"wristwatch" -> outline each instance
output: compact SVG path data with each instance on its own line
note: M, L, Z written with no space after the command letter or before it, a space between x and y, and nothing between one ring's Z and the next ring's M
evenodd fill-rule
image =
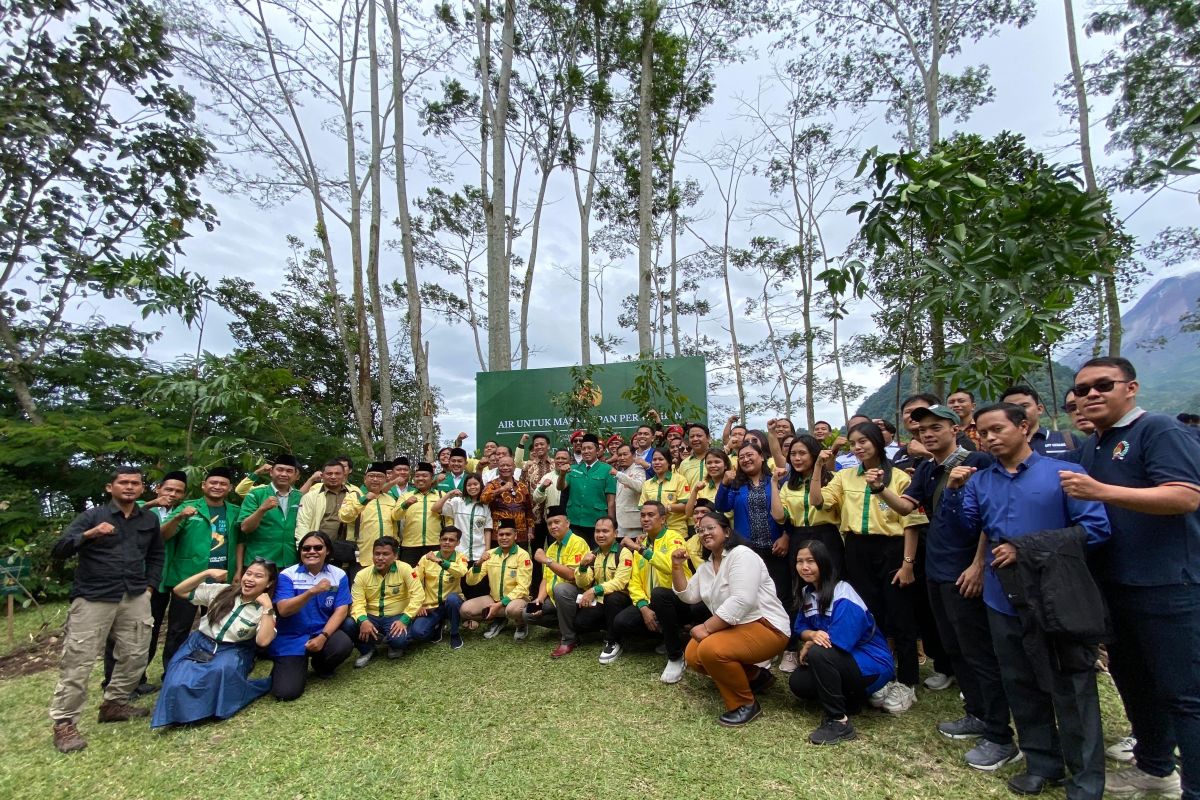
M908 564L914 564L915 562L915 558L913 557L907 556L903 556L903 561Z

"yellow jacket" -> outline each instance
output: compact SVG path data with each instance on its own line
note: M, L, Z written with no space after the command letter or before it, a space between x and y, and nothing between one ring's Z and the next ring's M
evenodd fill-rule
M629 582L629 596L634 605L639 608L648 605L654 588L663 587L672 588L672 553L679 548L685 548L684 537L667 527L652 540L647 540L647 549L635 558ZM685 573L690 576L691 570L690 565L685 562Z
M837 525L839 521L839 514L832 510L827 498L823 507L819 508L811 505L810 492L810 481L805 480L800 488L795 490L790 489L786 483L779 490L781 504L784 506L785 520L798 527L809 527L824 524L832 524ZM823 498L826 492L823 488Z
M864 467L848 468L837 471L828 485L822 489L823 509L837 515L840 530L845 533L903 536L904 528L928 523L928 519L923 513L915 512L907 516L902 516L882 502L879 496L872 493L864 478ZM904 470L893 467L888 488L898 495L902 494L912 480Z
M706 499L715 504L716 496L719 484L705 477L700 482L699 488L696 492L696 500ZM687 520L688 524L695 526L696 521L694 515ZM689 495L691 490L689 487Z
M249 473L235 485L234 491L238 496L245 497L256 485L260 485L258 480L259 476L254 473Z
M444 493L439 490L431 488L427 493L413 491L400 497L393 511L393 518L401 523L401 545L407 547L438 546L444 518L433 511L434 506ZM406 509L403 505L410 500L416 501Z
M439 553L439 560L433 561L425 557L420 558L416 572L418 580L423 588L423 605L428 608L437 608L449 594L460 594L462 578L467 574L469 567L466 557L456 551L449 560L442 560Z
M555 542L551 540L544 549L549 561L576 569L585 555L590 551L586 540L569 530L561 541ZM558 582L565 580L544 564L543 581L546 585L547 597L553 600L553 591Z
M672 504L685 504L690 494L690 486L685 478L679 472L667 472L661 480L656 476L649 476L643 484L640 502L643 504L649 501L658 501L668 506L667 519L667 527L675 533L686 536L688 521L684 512L669 509Z
M507 552L498 547L490 550L488 560L476 566L467 574L466 581L468 585L476 585L481 581L485 574L489 581L489 591L492 599L506 605L513 599L529 599L532 576L532 558L526 550L514 544Z
M619 543L614 542L606 552L596 554L596 558L589 567L576 569L575 585L583 591L594 587L597 603L603 603L605 594L627 591L636 556L630 549L621 547Z
M417 578L417 573L408 563L396 561L388 571L382 574L373 567L360 570L355 576L351 589L351 617L360 623L369 615L386 617L398 616L407 626L422 605L423 592Z
M699 533L695 533L688 538L685 543L685 548L688 553L688 557L693 569L698 568L703 561L703 547Z
M704 479L706 473L705 462L705 455L698 458L693 455L689 454L686 458L682 459L680 463L675 469L677 473L683 476L689 487Z
M353 488L348 491L339 511L339 519L348 525L353 523L353 529L347 529L346 539L357 542L358 560L363 567L373 566L372 553L374 542L382 536L396 536L394 516L398 501L389 494L385 493L364 504L366 495Z

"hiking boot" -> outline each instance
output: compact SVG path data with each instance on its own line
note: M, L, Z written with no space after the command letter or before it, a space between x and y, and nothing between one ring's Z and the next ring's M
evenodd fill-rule
M815 745L830 745L856 738L856 732L849 720L839 721L830 718L826 720L810 734L809 741Z
M121 722L150 716L150 710L132 705L126 702L106 700L100 704L98 715L98 722L102 723Z
M74 722L68 721L57 722L53 727L53 739L54 745L59 752L65 754L80 751L87 747L87 741L81 734Z
M986 725L983 721L971 714L968 714L957 720L938 723L937 728L938 732L951 739L959 740L980 738L986 731Z
M1106 772L1105 781L1105 793L1118 796L1130 796L1144 794L1154 794L1173 797L1179 797L1181 793L1181 784L1179 772L1175 771L1164 777L1153 776L1135 766L1117 771Z
M1001 744L984 739L980 739L976 746L967 752L964 757L967 765L975 769L988 772L994 771L1013 761L1020 759L1022 754L1018 747L1013 743Z

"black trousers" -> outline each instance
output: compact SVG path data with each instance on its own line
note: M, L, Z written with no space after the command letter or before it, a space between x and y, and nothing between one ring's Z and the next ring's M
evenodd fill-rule
M318 677L331 677L336 669L351 653L354 647L353 640L341 629L328 638L322 650L311 655L281 656L275 658L271 674L272 682L271 692L278 700L285 701L295 700L303 694L307 682L309 661L311 657L312 668Z
M632 603L627 593L621 592L605 594L603 604L578 609L574 622L576 633L606 631L606 639L612 640L608 633L614 630L617 617L622 611L631 607Z
M925 541L928 530L927 524L918 527L919 533L914 568L915 581L914 608L920 638L923 643L924 652L933 662L934 671L948 675L955 675L954 667L943 642L930 603L928 593L920 589L926 584L925 567Z
M789 688L796 697L805 700L818 700L828 718L839 719L858 709L868 694L867 690L877 679L877 675L863 676L851 653L836 647L827 648L814 645L808 649L806 657L807 664L800 664L789 678Z
M984 738L998 744L1011 744L1014 736L1009 723L1010 713L1001 678L999 665L992 642L986 607L981 598L964 598L955 583L927 581L926 585L929 604L941 636L941 640L963 694L965 711L984 721L987 727Z
M774 555L770 548L761 549L756 547L750 548L762 558L767 567L770 576L774 584L776 595L787 612L790 619L794 621L795 609L795 588L794 581L798 576L794 569L795 557L795 551L791 550L791 543L789 538L789 553L782 556Z
M865 535L851 534L846 537L846 579L865 602L880 628L893 639L897 664L897 680L909 686L915 686L919 679L917 640L919 635L915 611L916 584L904 587L891 583L903 562L903 536Z
M547 523L543 521L534 524L531 541L525 546L532 557L538 548L544 548L549 538L549 533ZM544 569L543 565L534 560L532 566L532 577L530 587L531 592L535 597L540 587ZM573 532L579 530L572 527Z
M1018 617L1006 615L989 609L987 613L995 652L1000 666L1003 684L1017 730L1021 749L1026 755L1028 773L1055 780L1064 777L1064 762L1069 775L1066 786L1068 800L1100 800L1103 794L1105 773L1103 736L1095 672L1060 673L1051 665L1047 650L1042 663L1035 663L1024 646L1022 623ZM1038 679L1038 674L1049 675L1051 691L1047 692Z
M410 565L415 569L422 557L428 553L439 549L438 543L433 545L406 547L401 547L398 554L398 559Z
M684 624L698 624L712 615L703 604L689 604L679 600L672 590L660 587L653 590L649 607L654 611L661 633L652 632L645 626L640 609L631 604L617 613L609 630L609 640L621 644L630 634L661 638L667 650L668 657L673 660L683 658L684 644L682 628Z
M571 525L571 531L583 538L587 541L589 548L595 548L595 542L594 535L595 531L593 522L592 526Z

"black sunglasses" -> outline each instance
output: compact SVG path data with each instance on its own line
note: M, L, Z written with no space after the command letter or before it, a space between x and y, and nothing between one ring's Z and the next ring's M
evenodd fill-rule
M300 547L301 552L320 552L325 549L323 544L318 544L316 545L304 545Z
M1093 389L1099 393L1103 394L1112 391L1118 383L1129 383L1133 381L1129 380L1124 380L1102 379L1090 384L1077 384L1071 388L1072 393L1078 398L1086 397Z

